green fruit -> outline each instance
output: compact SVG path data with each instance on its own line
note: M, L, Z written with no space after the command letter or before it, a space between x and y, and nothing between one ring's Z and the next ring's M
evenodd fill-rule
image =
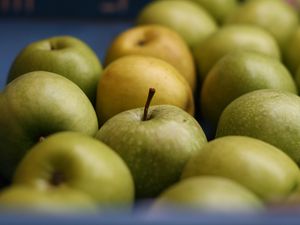
M159 25L146 25L142 26L134 27L123 32L116 37L112 42L107 52L105 60L106 65L119 58L126 55L137 54L152 56L164 60L172 65L180 72L190 85L193 91L195 90L196 84L196 75L194 59L189 48L181 36L174 31L166 27Z
M225 177L234 180L247 188L266 201L272 201L275 199L280 199L285 197L299 184L299 170L297 164L279 149L269 144L257 139L243 136L228 136L215 139L203 146L202 150L189 160L182 173L182 178L205 175L209 175Z
M87 195L83 193L73 190L67 187L64 187L54 191L50 190L46 191L40 191L30 187L22 186L13 186L3 190L0 194L0 206L2 210L8 210L11 212L34 213L61 214L77 214L98 213L98 207L96 203Z
M211 176L199 176L185 179L173 185L167 189L156 199L150 209L150 214L157 214L162 213L166 210L171 209L178 209L184 212L188 210L194 212L194 211L207 212L234 212L262 210L264 207L260 199L250 191L241 185L232 180L221 177Z
M260 89L277 89L286 91L297 94L297 88L294 80L289 72L281 62L273 58L255 52L243 51L236 51L238 52L233 52L226 55L215 64L208 74L202 85L201 96L201 108L203 112L203 117L207 120L212 122L215 126L222 112L228 104L238 97L249 92Z
M100 62L93 50L84 42L72 36L57 36L34 42L26 46L18 55L11 66L9 73L8 82L23 74L34 71L46 71L56 73L65 77L77 84L84 92L88 96L92 103L94 103L95 99L97 85L102 71L102 67Z
M289 69L294 76L296 74L300 64L300 26L298 26L295 30L288 43L283 50L283 60L285 64Z
M247 50L256 52L264 54L275 58L280 60L280 50L276 41L269 33L261 28L249 25L229 25L221 28L207 39L198 45L194 49L194 55L199 71L200 75L200 79L203 80L206 76L215 63L229 52L239 50Z
M196 120L190 115L178 107L169 105L158 105L149 108L147 120L143 120L144 108L139 108L126 111L114 116L105 123L100 129L96 135L97 138L105 143L113 149L122 157L129 167L134 178L137 198L147 198L154 197L167 187L175 182L179 179L182 169L185 164L190 157L200 151L202 147L207 141L204 132Z
M141 11L138 16L137 21L138 24L158 24L163 25L172 29L179 33L190 47L194 46L196 44L201 42L217 30L217 24L213 18L206 10L195 3L191 1L173 0L166 0L162 1L154 1L145 6Z
M226 20L226 18L230 15L236 10L239 5L239 1L237 0L193 0L193 1L197 3L207 10L215 19L219 24L223 24Z
M99 82L96 103L96 109L99 119L101 125L111 117L123 111L139 107L143 107L148 93L148 89L152 87L156 89L157 93L153 101L153 105L168 104L177 106L183 109L192 115L194 114L194 101L192 92L190 86L180 73L170 64L160 59L148 56L136 55L130 55L119 58L107 66L103 72L102 77Z
M14 185L20 185L27 186L49 195L53 192L57 191L57 195L61 195L61 201L64 197L63 190L67 193L69 189L83 193L89 196L100 208L113 207L131 207L134 196L134 184L129 170L123 160L108 146L93 138L77 132L60 132L46 138L30 149L17 168L14 177Z
M98 125L97 116L91 103L87 97L79 87L69 80L57 74L41 71L26 74L21 76L9 83L0 95L0 177L10 179L17 165L28 149L38 142L41 138L53 133L60 131L69 130L81 132L90 135L94 135L98 129Z
M298 16L296 10L291 6L284 1L268 0L251 0L253 1L248 1L240 6L229 18L228 22L232 24L251 24L259 26L268 31L272 34L277 41L280 47L284 48L290 37L292 35L298 24Z
M229 104L222 113L218 124L216 136L219 137L229 135L244 135L260 139L277 147L290 156L295 162L300 163L300 122L300 97L294 94L277 90L257 90L241 96Z

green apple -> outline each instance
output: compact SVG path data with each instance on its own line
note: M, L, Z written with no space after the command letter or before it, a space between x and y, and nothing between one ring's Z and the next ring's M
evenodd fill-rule
M153 204L150 208L150 214L160 214L167 210L175 210L195 212L195 211L206 212L235 212L258 211L263 210L264 207L262 202L256 195L246 188L233 180L222 177L212 176L199 176L197 177L193 177L182 180L166 189L157 199L155 199Z
M227 105L235 99L240 96L251 91L261 89L277 89L286 91L297 94L297 88L294 80L292 76L283 64L278 60L262 54L260 53L248 51L234 51L221 58L212 68L206 77L202 85L201 94L201 108L205 119L209 121L215 126L222 112Z
M295 76L300 65L300 26L298 26L295 30L288 43L283 50L283 60L285 64L289 69L294 76Z
M12 212L32 213L61 214L66 215L64 214L77 213L83 214L92 213L99 213L98 207L95 201L93 200L87 195L81 192L65 187L55 191L50 190L46 191L41 191L25 186L19 186L15 185L5 189L0 193L0 208L2 211L5 210Z
M277 41L280 47L284 48L294 31L298 25L298 15L295 9L285 1L267 0L252 0L244 3L236 10L233 13L229 18L227 22L233 24L251 24L259 26L268 31L272 34Z
M60 131L68 130L81 132L89 135L93 135L98 131L98 125L97 116L92 104L82 90L75 84L66 78L62 76L52 73L43 71L37 71L25 74L17 78L8 84L0 95L0 175L1 179L10 179L17 165L28 149L36 143L42 138L50 134Z
M197 3L207 10L215 19L219 24L223 24L226 20L228 16L229 16L237 9L239 5L239 1L237 0L192 0Z
M193 49L195 59L198 67L200 79L203 81L206 76L215 63L228 53L234 50L247 50L257 52L279 59L281 58L281 53L278 45L276 41L273 36L266 31L259 27L251 25L228 25L221 28L207 39L198 45Z
M216 22L210 14L203 8L199 5L191 1L173 0L165 0L163 1L154 1L145 6L141 11L138 16L137 21L138 24L160 24L168 27L174 30L179 33L190 47L194 46L196 44L201 42L217 30L218 26Z
M113 149L124 159L131 171L135 184L137 198L149 198L154 197L167 187L175 182L179 179L183 166L190 157L201 150L202 146L207 142L206 137L201 127L198 123L192 116L176 106L168 105L157 105L149 108L149 112L144 113L144 108L137 108L122 112L108 120L100 129L97 133L95 137L104 142Z
M244 135L260 139L277 147L287 154L296 162L300 165L300 112L300 97L291 93L278 90L264 89L266 90L258 90L243 95L236 99L227 106L221 115L217 128L216 136L218 137L230 135Z
M166 61L175 67L180 72L190 85L193 91L195 90L196 82L196 71L194 60L191 51L181 36L174 31L164 26L152 24L154 25L143 25L131 28L119 34L112 42L106 54L105 63L107 65L116 59L126 55L134 54L138 54L152 56Z
M157 93L155 99L153 100L153 104L169 104L177 106L194 115L194 103L193 94L189 85L180 73L170 64L160 59L154 57L138 55L129 55L120 58L114 61L106 67L99 82L98 87L96 103L96 111L101 125L111 117L123 111L139 107L143 107L150 87L156 88Z
M132 177L130 172L124 161L108 146L96 139L87 135L78 132L70 131L59 132L48 137L31 148L19 164L14 175L13 184L25 186L32 189L32 192L43 192L50 197L53 195L54 201L58 200L63 201L66 194L66 207L68 204L68 193L72 199L73 190L87 195L101 208L106 209L111 207L120 208L131 208L134 197L134 186ZM80 204L80 202L76 203L74 198L74 204Z
M227 136L212 140L203 146L202 150L200 151L188 161L182 173L182 179L195 176L208 175L225 177L233 180L248 188L265 201L272 201L284 198L292 192L299 185L299 169L296 163L287 155L279 149L265 142L254 138L243 136Z
M34 71L46 71L56 73L69 79L78 85L94 104L97 86L102 70L102 66L95 52L83 41L71 36L55 36L47 39L39 40L28 45L19 53L12 64L9 72L8 81L9 82L22 74Z

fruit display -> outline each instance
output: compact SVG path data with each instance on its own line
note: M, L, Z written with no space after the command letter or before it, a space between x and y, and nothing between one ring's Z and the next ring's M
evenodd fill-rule
M285 0L154 0L140 9L131 26L115 34L104 52L92 47L80 37L64 34L37 39L20 49L11 63L0 98L0 210L18 211L31 213L103 215L113 212L121 212L128 216L134 215L142 209L144 217L148 218L180 212L235 214L244 213L257 214L285 208L299 210L300 206L300 38L299 11Z

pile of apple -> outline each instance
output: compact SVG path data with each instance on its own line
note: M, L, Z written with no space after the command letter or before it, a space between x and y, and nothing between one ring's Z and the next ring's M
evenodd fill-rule
M54 213L80 212L87 213L98 213L113 209L132 212L139 202L148 202L147 213L158 214L170 209L190 210L198 212L209 211L233 212L266 210L275 207L289 207L300 204L300 98L297 91L300 86L300 29L297 10L283 0L248 0L242 2L237 0L157 0L146 5L138 15L137 25L119 34L108 46L103 65L87 44L75 37L59 36L37 41L22 49L12 64L7 79L7 84L0 96L0 203L1 209Z

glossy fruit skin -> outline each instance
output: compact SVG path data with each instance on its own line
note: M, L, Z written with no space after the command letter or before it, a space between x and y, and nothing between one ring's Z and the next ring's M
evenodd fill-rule
M259 53L248 51L237 51L228 54L221 58L213 67L208 74L202 85L201 94L201 108L203 113L203 117L209 121L215 126L222 112L228 104L238 97L249 92L260 89L275 89L282 90L296 94L298 93L296 84L292 76L283 64L278 60Z
M122 159L108 146L96 139L78 132L65 131L59 132L48 137L31 148L19 164L16 170L13 181L15 185L24 185L40 191L48 192L50 188L53 191L60 191L67 188L86 194L101 208L112 207L131 207L134 196L134 186L131 174L128 168Z
M188 161L182 173L182 179L190 177L206 175L226 177L233 180L249 189L263 200L269 202L284 198L294 190L299 183L299 170L297 164L281 150L263 141L249 137L241 136L227 136L215 139L207 143L198 154L197 154Z
M258 211L263 210L264 207L262 201L253 193L245 187L230 179L214 176L206 176L204 175L185 179L178 182L166 189L154 202L150 209L150 214L160 214L170 210L177 210L180 212L229 212L237 212Z
M191 1L173 0L165 0L163 1L154 1L145 6L138 15L137 22L138 25L145 24L159 24L170 28L174 30L179 33L190 47L194 46L196 44L201 42L217 30L218 26L216 22L210 14L203 8L197 4Z
M289 41L283 50L283 61L284 63L294 76L296 76L300 63L300 53L299 55L300 49L300 26L298 26L295 30Z
M102 72L102 65L96 54L86 43L79 39L71 36L55 36L45 39L39 40L28 45L22 49L15 59L11 66L7 82L9 82L23 74L34 71L46 71L56 73L65 77L77 84L81 88L94 105L97 85Z
M192 90L187 82L172 65L162 60L150 56L134 55L129 55L117 59L106 67L100 80L98 86L96 106L96 111L101 125L111 117L123 111L144 106L148 93L149 88L156 88L156 93L152 101L151 105L168 104L178 106L194 116L194 102Z
M94 135L98 129L98 122L96 113L90 101L80 88L75 84L69 80L59 75L53 73L42 71L37 71L22 75L8 84L0 95L1 108L0 113L0 177L10 180L17 165L29 148L39 141L40 138L59 131L69 130L81 132L88 135Z
M151 198L156 196L164 189L178 180L182 169L187 160L193 155L201 150L202 146L207 142L206 137L201 127L193 117L178 107L169 105L159 105L149 107L148 120L142 122L143 108L139 108L126 111L114 116L103 125L97 133L96 137L116 151L128 165L134 178L137 198Z
M251 25L229 25L221 28L207 39L198 45L193 48L193 52L199 72L199 79L203 81L210 70L218 60L220 60L223 56L232 51L241 50L245 50L252 51L264 54L273 57L277 59L281 59L281 53L278 45L275 39L266 31L261 28Z
M276 40L281 48L284 49L295 29L297 28L299 20L296 10L294 8L284 1L264 0L252 0L244 3L236 10L233 13L228 19L227 23L234 24L251 24L259 26L266 30L270 32Z
M273 145L282 150L293 159L296 163L300 164L300 137L300 124L296 121L300 121L300 97L294 94L282 91L266 89L267 90L257 90L241 96L229 104L222 113L218 125L216 135L218 137L230 135L244 135L260 139Z
M196 68L192 54L188 46L182 37L173 30L163 26L155 24L150 24L148 25L141 25L127 30L118 35L112 42L107 52L105 59L105 64L107 65L116 59L126 55L137 54L152 56L164 60L174 66L180 72L190 85L192 90L195 90L196 86Z
M60 189L60 190L44 192L30 187L14 185L10 187L3 190L0 194L0 204L1 210L6 210L12 212L19 212L31 214L38 214L36 213L49 214L61 215L72 214L95 214L100 212L100 211L96 203L89 196L85 194L65 187Z

